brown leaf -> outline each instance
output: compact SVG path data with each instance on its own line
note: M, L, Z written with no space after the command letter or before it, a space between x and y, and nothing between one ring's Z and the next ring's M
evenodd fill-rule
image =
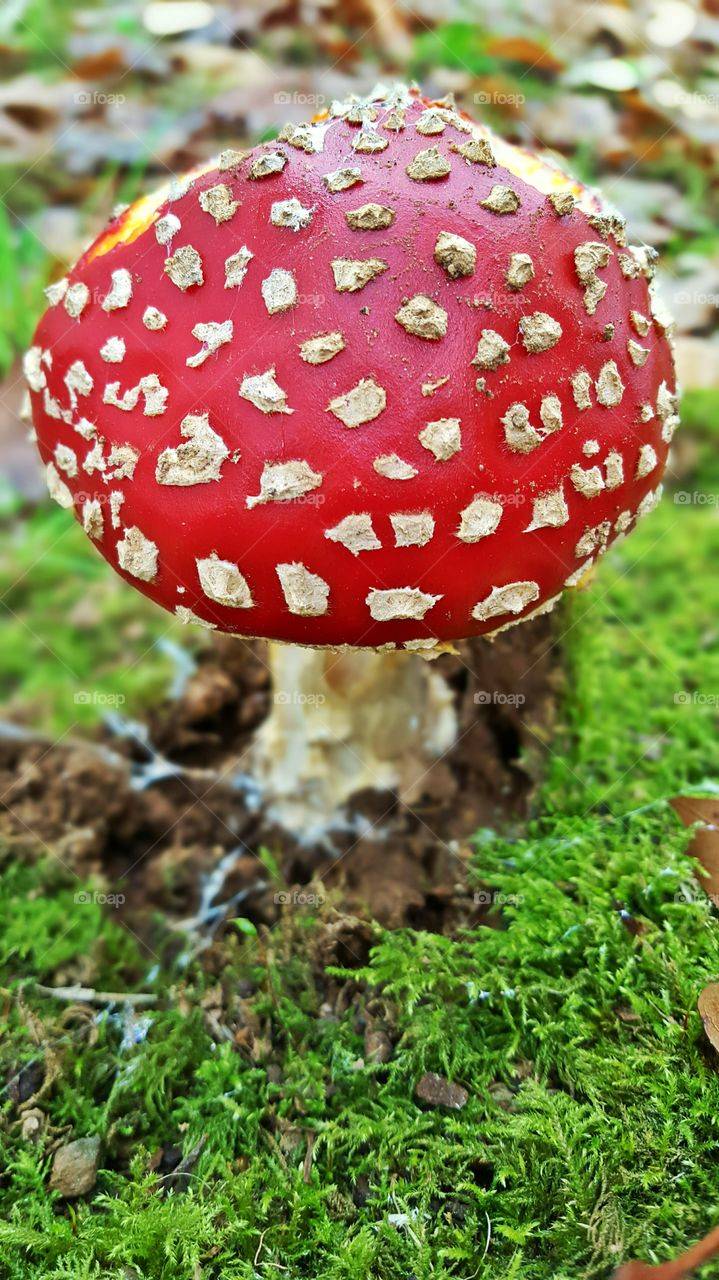
M671 798L670 803L684 825L689 826L698 823L702 823L706 825L719 824L719 798L715 797L685 796Z
M719 905L719 798L692 797L674 797L670 802L684 826L689 827L697 823L703 824L695 833L687 851L700 862L706 873L699 881L702 888L712 900L715 905Z
M697 1006L703 1022L706 1035L715 1050L719 1051L719 983L713 983L705 987L698 999Z
M625 1264L614 1273L613 1280L682 1280L703 1263L709 1260L719 1252L719 1227L715 1227L704 1238L675 1260L655 1265L634 1260Z
M549 72L558 72L562 70L564 65L550 50L533 40L523 36L507 36L491 39L487 47L487 52L490 56L522 64L531 68Z
M125 69L128 63L120 47L109 45L107 47L78 59L71 69L74 76L79 80L101 80Z

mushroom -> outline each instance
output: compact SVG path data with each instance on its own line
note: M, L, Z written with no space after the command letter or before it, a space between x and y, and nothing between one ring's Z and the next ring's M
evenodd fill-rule
M404 786L401 756L432 757L446 749L456 729L451 699L418 655L435 657L460 637L489 636L552 608L566 586L576 586L599 556L655 505L677 415L670 335L651 294L652 253L626 245L622 221L577 181L497 137L449 105L401 88L334 105L310 125L286 126L275 141L230 153L119 214L59 285L54 284L25 365L39 447L52 497L75 513L103 556L130 583L185 622L268 640L277 696L258 748L272 793L297 822L311 793L317 815L364 780Z

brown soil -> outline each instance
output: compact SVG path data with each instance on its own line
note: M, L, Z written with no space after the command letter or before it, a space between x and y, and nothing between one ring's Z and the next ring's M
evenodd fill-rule
M0 732L0 839L27 857L50 852L83 878L97 878L107 891L126 895L120 917L148 939L152 914L159 911L172 922L191 921L205 937L228 916L247 915L256 923L274 923L282 909L281 896L327 895L344 909L394 927L406 925L450 932L487 914L467 886L468 839L482 825L516 830L522 823L542 769L543 747L552 724L561 674L551 618L541 618L501 635L493 644L482 640L462 642L460 657L444 656L436 664L455 692L460 726L457 744L425 777L421 799L409 808L387 792L358 795L348 819L357 831L376 823L373 833L364 837L338 830L331 849L304 846L286 832L266 825L257 788L242 772L242 759L253 733L270 708L271 687L262 644L215 636L179 698L152 711L146 727L109 725L92 741L53 744L6 725ZM257 853L268 849L286 888L273 882Z

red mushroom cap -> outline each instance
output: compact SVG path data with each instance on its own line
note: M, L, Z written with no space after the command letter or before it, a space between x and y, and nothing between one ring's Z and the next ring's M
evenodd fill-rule
M74 511L104 556L128 581L181 618L227 631L307 644L420 647L499 629L550 607L565 586L576 584L599 554L654 505L677 417L671 345L651 294L652 250L626 247L622 220L559 170L505 143L444 103L399 88L391 94L337 104L316 124L285 126L278 139L247 152L224 152L212 166L121 213L68 275L48 290L50 303L25 362L38 438L52 496Z

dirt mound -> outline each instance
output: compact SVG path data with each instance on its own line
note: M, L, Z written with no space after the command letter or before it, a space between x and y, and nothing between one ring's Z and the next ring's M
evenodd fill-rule
M409 925L443 931L469 924L487 912L467 888L468 839L480 826L520 826L542 766L543 745L552 724L560 678L555 626L545 616L499 636L493 644L480 640L462 642L458 656L444 655L435 664L453 691L460 727L455 747L426 773L419 800L410 807L388 792L358 794L329 847L313 845L267 823L257 783L243 769L253 733L271 708L272 688L263 644L215 636L178 697L152 710L144 726L112 716L93 740L52 743L8 724L0 732L0 839L25 857L50 852L83 878L99 878L109 892L124 894L123 917L144 935L154 912L161 911L172 922L189 921L201 931L217 927L227 915L246 915L256 923L273 924L285 903L330 894L342 908L393 926Z

